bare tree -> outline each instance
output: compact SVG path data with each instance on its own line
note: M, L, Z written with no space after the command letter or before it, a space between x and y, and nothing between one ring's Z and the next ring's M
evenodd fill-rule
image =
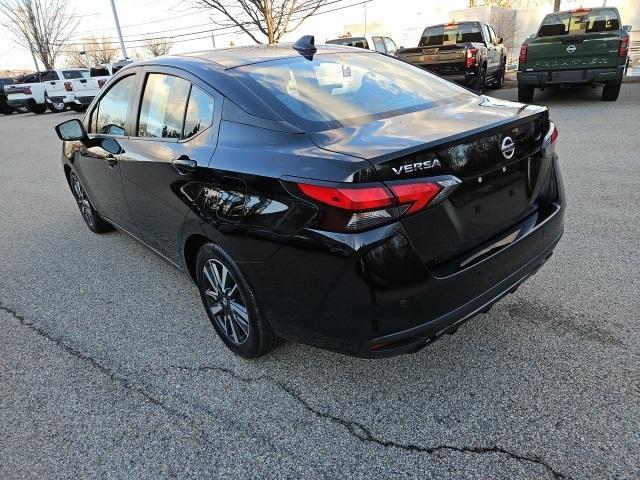
M170 51L173 45L166 37L158 37L156 38L149 38L145 40L143 46L143 50L148 56L155 57L168 54Z
M2 24L14 35L18 44L31 51L34 56L38 58L47 70L52 69L58 56L61 52L64 44L69 38L77 26L79 21L68 9L68 0L0 0L0 12L3 18Z
M89 68L95 66L105 63L110 63L118 56L119 46L112 42L108 37L104 36L100 38L93 36L83 38L81 47L76 47L67 53L67 58L70 65L80 67L85 67Z
M194 0L197 6L215 10L214 20L215 24L222 27L238 27L258 44L263 43L260 38L260 34L264 36L269 44L276 44L282 36L296 29L315 12L329 0Z

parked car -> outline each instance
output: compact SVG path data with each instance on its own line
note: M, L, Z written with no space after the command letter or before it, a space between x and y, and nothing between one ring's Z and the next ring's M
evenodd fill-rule
M116 71L133 62L128 60L104 64L98 67L94 67L89 70L89 77L74 79L69 82L65 82L65 87L71 94L71 98L65 97L65 104L74 111L81 112L85 111L93 99ZM61 101L63 98L59 97L54 100Z
M72 79L89 77L89 69L71 68L38 72L27 76L19 83L7 86L5 90L7 97L7 103L13 108L27 107L31 112L39 114L45 113L47 108L53 112L61 112L66 110L66 104L72 100L72 95L65 83Z
M341 37L329 40L325 44L331 44L355 47L364 49L373 50L393 56L398 49L397 45L390 37L381 35L365 35L356 37L349 36Z
M565 199L555 151L557 132L546 107L512 103L481 96L387 55L335 45L315 45L312 37L303 37L293 45L239 47L142 61L120 70L100 92L81 121L74 118L55 127L63 142L62 169L88 228L99 234L115 227L132 235L189 275L197 283L208 318L225 344L238 355L255 358L274 348L281 337L352 355L377 357L413 352L482 311L516 288L548 260L562 234Z
M0 112L4 114L10 114L15 110L7 104L7 97L5 91L5 85L12 85L15 83L15 79L11 77L0 77Z
M492 26L481 22L455 22L446 24L430 26L425 29L422 35L417 48L407 48L397 51L396 56L401 59L437 74L449 80L457 82L478 92L483 92L487 86L501 89L504 83L507 55L507 51L503 43L503 38L498 36Z
M531 102L536 88L559 86L564 87L581 84L603 85L602 100L615 101L619 96L629 45L629 34L623 29L618 10L612 7L604 8L584 8L550 14L545 17L537 33L526 40L521 47L517 74L518 86L518 99L522 102Z

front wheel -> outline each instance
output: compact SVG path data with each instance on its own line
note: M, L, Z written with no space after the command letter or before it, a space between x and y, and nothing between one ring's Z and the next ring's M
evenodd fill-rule
M113 226L104 220L95 210L76 174L72 171L69 176L69 181L72 192L85 222L91 231L98 234L107 232L113 229Z
M230 258L226 252L216 245L210 243L202 246L198 254L196 263L197 281L202 301L211 322L219 337L236 354L245 358L255 358L264 355L275 348L279 342L268 322L260 313L254 294L236 263Z
M617 82L619 83L608 84L603 87L601 99L604 101L616 101L619 95L621 87L621 82Z
M518 101L524 103L529 103L533 100L534 92L535 88L531 86L525 85L518 85Z
M29 111L30 111L35 114L43 114L46 112L47 108L46 104L33 104L29 106Z

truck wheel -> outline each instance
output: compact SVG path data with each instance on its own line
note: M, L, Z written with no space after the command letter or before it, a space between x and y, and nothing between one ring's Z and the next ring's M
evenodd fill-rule
M19 106L21 107L17 107L16 111L18 114L22 114L27 113L30 111L28 107L24 106Z
M79 113L86 111L88 107L88 105L79 105L74 103L70 103L69 105L70 109L76 112L80 112Z
M33 104L29 106L29 110L33 113L38 114L42 114L46 112L47 108L48 107L44 104Z
M66 109L66 105L62 102L58 103L49 103L48 106L49 110L54 113L61 113L65 111Z
M523 85L518 85L518 102L529 103L533 100L534 92L535 88L531 86Z
M496 89L500 89L503 87L505 79L506 65L506 60L503 60L499 69L495 76L493 88Z
M486 67L481 67L476 78L471 87L476 93L481 94L485 91L486 75Z
M9 106L5 104L1 105L0 106L0 110L3 114L8 115L12 113L13 111L13 109Z
M621 82L617 82L619 83L608 84L603 87L601 100L605 101L617 101L621 87Z

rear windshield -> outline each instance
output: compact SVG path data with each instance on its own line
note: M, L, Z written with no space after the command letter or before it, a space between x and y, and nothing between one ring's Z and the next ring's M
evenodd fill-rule
M340 39L330 40L325 43L330 44L336 44L340 45L356 47L360 48L369 49L368 41L364 38L346 38Z
M360 123L433 107L472 95L466 90L441 79L421 69L389 57L373 53L353 53L318 54L310 61L301 56L237 67L234 72L250 89L291 123L307 131L317 131Z
M476 42L479 43L483 42L480 26L477 24L453 24L447 25L428 27L424 30L418 47L448 45L454 45L458 43Z
M74 79L89 78L90 75L88 70L72 70L68 71L64 71L62 72L65 79Z
M108 72L107 68L102 67L98 68L97 67L95 68L91 68L90 71L90 76L93 77L105 76L109 76L109 72Z
M562 12L548 15L544 18L538 34L539 37L546 37L550 36L584 34L618 30L620 29L620 21L616 9L604 9L592 10L586 9L572 12Z

